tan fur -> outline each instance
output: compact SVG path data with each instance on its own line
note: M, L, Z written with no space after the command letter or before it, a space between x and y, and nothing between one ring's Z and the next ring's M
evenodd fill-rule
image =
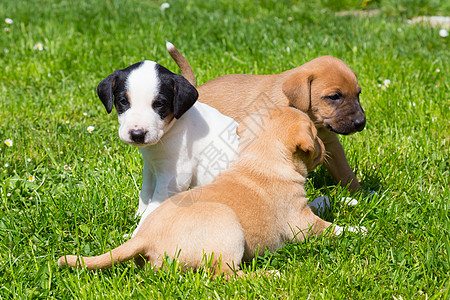
M296 68L274 75L256 75L236 74L226 75L213 79L198 87L199 101L207 104L239 122L247 116L264 107L279 106L293 106L307 113L314 122L319 132L320 139L324 142L328 156L325 164L328 170L335 180L349 186L351 192L360 189L360 185L348 163L343 149L335 132L343 134L350 134L356 131L352 126L353 122L356 118L365 120L364 112L359 103L360 87L357 82L356 74L342 60L329 56L324 56L315 59ZM324 98L337 92L341 92L344 100L338 105ZM175 59L183 74L187 74L189 70L184 69L186 59L180 54Z
M196 269L204 263L204 253L208 256L214 253L212 268L214 272L232 274L234 268L238 269L241 262L253 259L257 250L262 254L264 249L275 250L287 242L303 240L306 235L318 234L331 225L312 213L305 198L304 184L307 171L316 167L324 159L324 147L317 135L317 131L307 115L293 108L281 107L263 111L244 119L238 129L241 140L239 147L239 156L230 168L217 177L215 182L174 196L166 201L149 216L133 238L112 251L99 256L78 258L72 255L61 257L57 263L61 266L85 266L90 269L101 269L132 258L141 266L145 260L158 268L162 266L165 254L177 258L186 267ZM217 268L221 261L222 269Z

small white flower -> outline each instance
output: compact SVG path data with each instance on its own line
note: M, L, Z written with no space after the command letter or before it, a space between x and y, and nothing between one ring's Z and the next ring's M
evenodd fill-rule
M85 116L89 115L85 112L82 114Z
M13 146L13 141L11 139L7 139L3 142L9 147Z
M449 34L447 30L446 29L442 29L439 31L439 35L442 37L448 37Z
M5 21L6 24L10 25L14 23L12 19L8 18L6 18Z
M34 182L35 181L35 177L32 175L31 174L28 178L29 183L30 182Z
M96 128L93 126L88 126L87 129L88 132L91 133L92 133L92 131Z
M381 86L381 89L384 91L386 91L386 86Z
M71 169L68 165L64 165L63 169L64 167L64 170L71 170Z
M290 48L288 46L286 49L287 53L290 53Z
M9 167L9 164L7 163L5 163L4 167L7 168Z
M389 87L391 83L392 82L388 79L385 79L383 82L386 87Z
M162 11L164 11L170 7L170 4L166 2L165 2L161 4L160 9Z
M84 160L84 158L81 158L80 161L83 162Z
M35 50L42 51L43 49L43 45L42 43L38 43L34 45L33 49Z
M437 70L436 68L436 72L439 73L440 71L439 67Z
M9 197L11 196L11 193L8 193L6 194L8 198Z
M407 24L412 24L412 20L408 19L407 22Z
M10 28L6 27L4 29L5 32L9 32L10 30Z
M31 162L32 160L33 159L29 158L28 157L27 162Z

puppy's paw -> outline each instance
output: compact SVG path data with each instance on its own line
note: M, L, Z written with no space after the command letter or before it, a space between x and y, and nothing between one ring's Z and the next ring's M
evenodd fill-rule
M330 209L331 205L330 203L330 199L326 196L321 196L323 197L318 197L316 198L310 203L307 205L319 216L323 216L326 211Z
M367 233L367 228L363 226L357 226L355 227L349 226L345 228L347 231L357 233L364 235L368 234Z
M322 217L326 211L330 209L331 207L331 203L330 199L326 196L316 197L311 203L308 204L310 207L318 216ZM358 204L357 200L350 197L342 197L339 201L349 206L354 206Z
M354 206L358 204L358 200L354 199L350 197L343 197L339 200L343 203L349 206Z
M358 226L354 227L352 226L342 227L338 225L334 225L334 232L336 235L337 236L341 234L345 231L362 234L362 235L366 235L367 234L367 230L366 227L362 226Z
M279 278L281 277L281 273L277 270L267 270L264 272L268 275L270 275L274 277L275 278Z

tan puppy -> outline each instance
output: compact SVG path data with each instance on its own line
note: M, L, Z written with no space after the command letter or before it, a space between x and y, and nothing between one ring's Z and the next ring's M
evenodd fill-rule
M295 109L278 107L255 114L245 119L237 129L240 137L239 156L230 168L217 177L215 182L176 195L163 203L144 222L135 236L125 243L112 251L96 257L84 257L82 262L77 256L71 255L61 257L57 263L61 266L79 266L84 264L88 269L101 269L134 258L138 265L143 265L145 260L157 267L161 267L165 256L176 257L186 267L196 269L201 266L205 255L214 254L212 266L214 272L231 274L234 265L237 269L241 262L254 258L257 249L261 255L266 248L272 251L291 241L301 241L306 236L320 233L331 225L312 213L305 198L304 184L307 171L315 168L325 158L323 144L317 136L317 131L307 115ZM336 226L336 233L343 229ZM222 269L217 268L221 261Z
M322 56L296 68L274 75L255 75L237 74L227 75L213 79L198 87L199 96L198 100L215 108L224 114L235 119L238 123L247 116L264 107L277 106L291 106L306 112L314 123L318 131L318 135L325 145L327 154L326 167L334 179L344 185L350 184L348 188L352 191L360 190L360 185L348 163L336 133L345 135L360 131L365 127L366 119L364 112L359 102L359 96L361 89L357 82L356 74L342 60L329 56ZM186 60L172 44L168 44L167 49L178 65L188 81L195 86L195 80L192 70Z

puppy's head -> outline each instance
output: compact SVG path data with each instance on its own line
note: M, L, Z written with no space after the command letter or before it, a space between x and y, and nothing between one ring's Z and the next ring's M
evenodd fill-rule
M291 71L292 73L283 84L282 88L284 93L290 102L290 105L308 113L310 117L318 128L323 127L339 134L350 134L364 129L366 121L365 114L359 102L359 96L361 92L361 88L358 84L355 72L348 67L344 62L336 58L329 56L324 56L315 59Z
M109 114L115 105L120 125L119 130L119 136L122 141L137 146L145 146L157 143L168 129L173 118L178 119L194 104L198 97L198 91L182 76L171 72L162 66L152 61L142 61L121 70L117 70L100 82L96 92Z
M276 107L268 109L263 109L249 116L242 121L237 129L237 133L240 137L240 150L245 152L247 148L254 153L263 157L269 153L273 156L275 153L267 149L271 148L281 155L279 160L284 160L293 161L295 169L302 174L306 174L307 171L311 171L324 161L325 153L325 149L323 144L317 135L317 129L307 114L297 109L290 107Z

